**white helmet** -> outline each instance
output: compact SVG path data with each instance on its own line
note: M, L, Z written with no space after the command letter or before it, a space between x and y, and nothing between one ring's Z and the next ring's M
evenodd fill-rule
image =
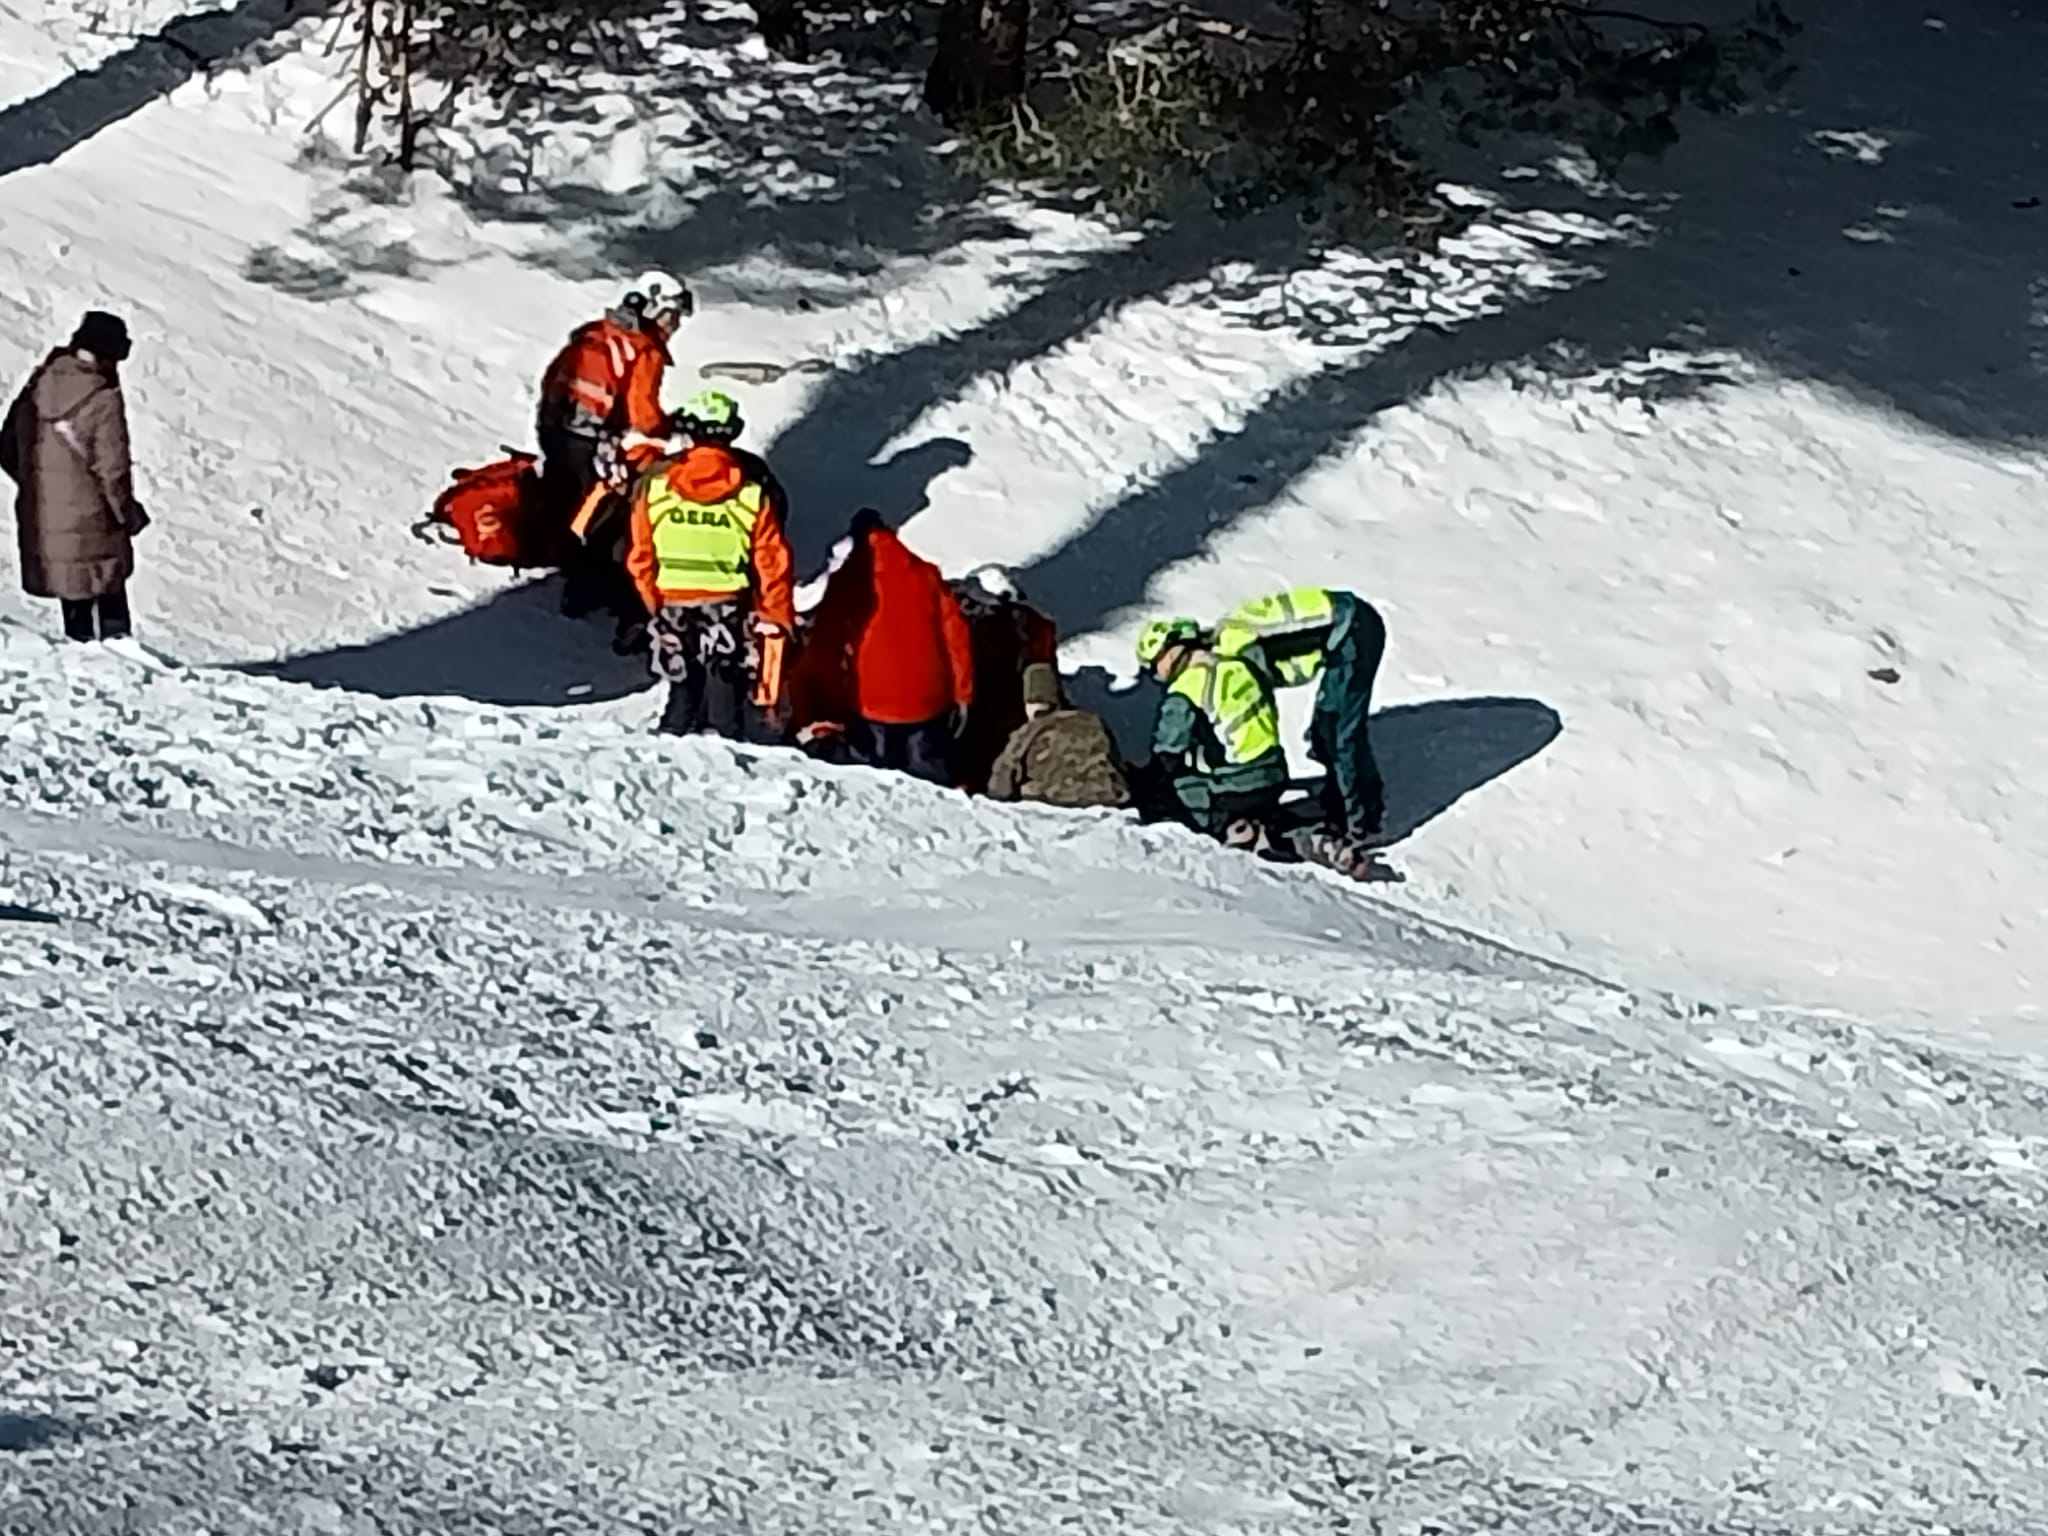
M996 599L1020 599L1021 595L1009 570L1000 564L990 563L977 568L969 574L967 579L989 596Z
M665 316L672 322L692 314L694 307L693 297L687 285L672 275L656 270L650 270L641 274L633 280L627 299L629 306L637 299L642 314L649 318L658 319Z

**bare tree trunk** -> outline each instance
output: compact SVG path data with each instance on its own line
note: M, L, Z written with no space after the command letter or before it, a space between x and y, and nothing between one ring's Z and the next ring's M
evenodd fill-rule
M419 125L413 111L412 80L414 13L415 0L399 0L400 7L397 45L399 49L398 69L399 165L408 172L413 169Z
M1030 18L1030 0L946 0L940 19L937 47L925 83L925 101L943 120L961 124L1023 95L1026 82L1026 57Z
M369 77L370 63L375 45L376 0L360 0L359 10L362 33L356 64L356 102L354 152L359 155L365 151L372 118L374 97Z

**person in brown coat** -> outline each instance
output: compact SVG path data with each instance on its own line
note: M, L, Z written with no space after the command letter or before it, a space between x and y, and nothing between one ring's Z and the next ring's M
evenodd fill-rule
M128 428L117 368L131 351L127 328L116 316L95 310L86 314L69 344L48 356L12 404L0 429L0 467L17 485L17 524L23 589L31 596L59 600L66 635L77 642L125 637L131 629L125 585L133 572L132 538L147 520L133 493Z
M1131 792L1107 727L1096 714L1063 706L1057 669L1041 662L1023 668L1023 693L1026 722L1016 730L990 770L988 793L993 799L1030 801L1066 807L1126 807L1132 803Z

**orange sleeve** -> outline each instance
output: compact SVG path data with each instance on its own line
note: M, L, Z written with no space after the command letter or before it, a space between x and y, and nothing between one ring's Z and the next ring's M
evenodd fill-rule
M963 710L971 706L974 695L974 672L970 632L957 599L948 587L934 575L940 606L940 619L953 682L954 703Z
M650 437L660 435L665 425L666 416L661 403L661 388L667 363L666 349L658 343L652 343L637 354L629 366L625 386L626 426Z
M647 485L645 479L633 492L629 526L629 546L626 558L626 569L649 614L657 613L661 605L657 582L658 564L647 507Z
M771 496L764 503L754 529L752 541L752 560L754 575L754 610L757 616L780 627L786 633L793 631L795 624L792 555L784 531L780 503Z

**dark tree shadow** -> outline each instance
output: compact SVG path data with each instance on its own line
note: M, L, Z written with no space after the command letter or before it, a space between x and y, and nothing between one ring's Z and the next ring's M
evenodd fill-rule
M324 255L321 260L297 255L271 243L255 247L244 261L243 276L250 281L291 296L317 302L330 302L355 296L364 289L357 276L367 273L409 278L420 276L426 266L411 245L403 241L383 241L350 250L345 261Z
M61 1420L40 1415L0 1411L0 1453L19 1453L38 1449L62 1439L76 1439L75 1431Z
M569 621L558 613L559 582L549 577L510 588L463 612L366 643L242 666L244 673L386 697L457 697L498 705L566 705L610 701L640 692L653 684L645 657L619 657L610 650L610 621Z
M48 163L182 85L192 77L227 62L282 33L303 18L327 11L334 0L244 0L238 5L179 18L89 70L74 75L41 94L0 111L0 175Z
M844 533L850 514L862 506L875 508L889 527L897 529L930 506L932 485L939 477L972 461L973 449L962 439L940 436L900 450L881 463L833 461L826 445L817 445L827 456L816 458L778 451L770 463L790 495L792 512L788 534L800 579L806 579L823 567L833 545Z
M1942 32L1880 0L1842 0L1816 19L1802 73L1785 102L1730 119L1694 118L1664 161L1630 170L1625 189L1501 179L1498 189L1509 204L1648 218L1654 228L1635 240L1579 253L1598 273L1558 293L1524 295L1489 313L1414 335L1269 396L1237 430L1215 433L1191 460L1104 510L1062 546L1018 574L1024 587L1069 633L1097 628L1139 599L1157 570L1195 555L1243 517L1261 510L1383 412L1444 380L1520 363L1551 380L1600 372L1612 390L1654 402L1712 387L1722 375L1660 361L1659 349L1722 350L1790 376L1818 380L1964 440L2004 445L2048 441L2048 175L2007 146L2010 122L2048 120L2048 19L1977 0L1947 12Z
M1157 230L1121 249L1062 268L1015 307L965 335L945 334L828 374L812 395L803 414L777 434L766 455L791 485L792 499L800 508L792 534L800 572L812 572L822 563L850 505L815 525L800 509L822 502L828 510L847 496L848 466L867 465L934 403L956 397L980 380L1009 373L1058 347L1119 309L1196 278L1233 256L1281 258L1289 244L1285 221L1265 218L1226 226L1205 220Z

